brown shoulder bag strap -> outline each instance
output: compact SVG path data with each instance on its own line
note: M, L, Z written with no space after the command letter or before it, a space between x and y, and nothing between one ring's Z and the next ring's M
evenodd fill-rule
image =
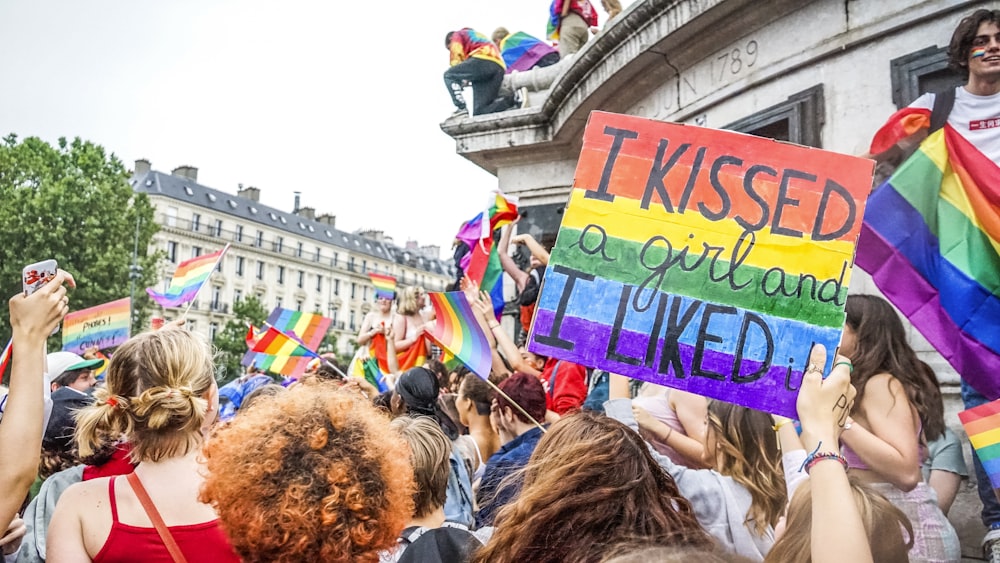
M145 489L134 472L127 475L127 480L135 493L143 508L159 535L164 545L175 563L187 563L186 559L180 549Z

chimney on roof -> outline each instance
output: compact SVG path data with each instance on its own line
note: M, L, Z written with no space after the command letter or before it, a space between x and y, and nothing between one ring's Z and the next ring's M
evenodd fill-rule
M300 207L297 212L298 216L308 219L315 220L315 209L311 207Z
M408 240L405 244L405 249L407 250L414 251L418 250L419 245L417 241L413 240Z
M176 168L172 171L172 175L179 177L185 178L189 179L193 181L197 181L197 175L198 171L197 167L184 165Z
M294 205L292 213L298 214L300 207L301 191L294 191Z
M316 221L330 226L335 227L336 216L328 213L324 213L315 217Z
M241 184L236 196L243 197L255 202L259 202L260 194L259 188L253 187L249 187L243 188Z
M149 160L145 159L136 159L134 167L134 174L137 176L149 173L151 170L151 164Z

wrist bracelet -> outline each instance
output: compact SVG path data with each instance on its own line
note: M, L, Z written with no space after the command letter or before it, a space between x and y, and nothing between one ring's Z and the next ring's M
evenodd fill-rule
M835 452L823 452L814 454L807 461L805 465L805 472L809 473L812 467L819 462L826 460L835 460L840 462L846 472L849 468L848 462L844 456Z
M495 323L495 324L490 325L490 329L493 330L501 326L499 323Z

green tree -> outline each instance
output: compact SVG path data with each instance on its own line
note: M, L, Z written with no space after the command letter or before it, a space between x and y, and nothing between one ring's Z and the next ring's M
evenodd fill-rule
M146 195L133 191L128 180L129 174L122 162L99 145L76 138L71 143L60 137L57 148L33 136L18 142L16 135L11 134L0 141L0 287L4 297L0 302L0 336L5 343L10 334L6 297L21 290L21 271L25 265L54 258L61 268L74 275L78 287L70 293L70 310L79 310L129 296L134 245L138 248L136 275L133 332L145 322L144 312L150 301L143 288L156 284L157 254L147 252L151 238L159 228L154 221L154 210ZM53 349L61 342L61 335L55 335L49 345Z
M233 310L234 318L227 323L222 332L217 335L214 342L217 352L217 380L220 386L238 377L242 372L241 361L247 350L246 337L248 330L248 325L252 324L257 327L261 326L267 318L268 314L263 305L257 297L252 295L233 304Z

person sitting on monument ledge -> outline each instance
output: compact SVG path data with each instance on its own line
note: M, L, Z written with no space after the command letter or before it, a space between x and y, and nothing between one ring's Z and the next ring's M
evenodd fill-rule
M444 74L444 81L456 109L455 116L467 114L467 106L462 94L463 87L467 84L471 84L473 91L473 115L478 115L499 112L515 107L519 103L512 97L498 97L505 72L504 62L497 46L482 34L470 28L465 28L447 33L444 46L450 51L450 67Z

